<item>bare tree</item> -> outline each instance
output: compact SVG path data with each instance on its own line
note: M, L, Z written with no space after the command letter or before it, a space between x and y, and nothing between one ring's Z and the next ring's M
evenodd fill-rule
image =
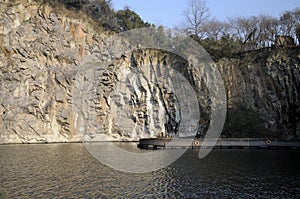
M244 50L248 50L255 49L257 46L257 38L259 34L259 29L258 24L259 26L259 21L257 17L252 17L248 18L242 17L237 17L235 18L229 19L231 26L231 31L233 35L237 40L241 41L243 45L240 47Z
M222 35L224 35L228 28L227 24L223 22L216 19L211 19L213 20L207 20L203 25L203 30L205 34L206 37L212 39L216 41L220 39Z
M209 17L209 10L207 6L206 5L206 1L204 0L189 0L189 6L185 12L184 14L186 23L184 28L187 33L195 35L201 38L204 36L203 30L203 26L206 21Z
M296 33L296 36L298 40L298 44L300 44L300 24L297 24L296 27L296 31L295 29Z
M192 35L195 40L199 42L212 52L216 53L219 49L221 56L225 45L227 49L231 49L225 52L233 52L253 50L273 46L277 36L288 36L293 38L300 46L300 8L285 12L278 18L266 15L262 15L249 17L239 17L229 18L225 21L220 21L216 19L210 19L208 9L206 5L206 0L189 0L189 6L185 13L185 22L179 30L183 30L188 35Z
M280 21L281 35L290 36L296 39L297 38L296 31L297 25L300 24L300 8L296 8L296 9L291 11L287 11L282 14L280 18Z
M259 37L260 47L270 47L272 43L276 42L275 41L275 36L280 34L280 31L279 20L271 16L266 15L263 15L259 16L260 23L259 21L260 34Z

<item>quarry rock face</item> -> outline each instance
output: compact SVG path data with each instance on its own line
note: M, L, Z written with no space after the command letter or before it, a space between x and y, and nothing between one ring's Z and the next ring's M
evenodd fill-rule
M72 91L76 68L79 67L81 58L87 54L102 50L103 45L100 43L104 36L94 34L94 30L89 24L79 20L59 14L47 5L41 5L33 1L19 1L12 3L1 3L1 26L0 30L1 40L1 64L0 69L1 93L0 104L1 110L0 139L2 143L47 142L80 141L80 135L75 132L74 121L74 116L71 110L72 98Z
M0 3L0 143L76 142L81 141L136 140L142 137L155 137L163 135L177 136L180 128L189 128L181 125L183 121L204 134L209 125L211 109L208 91L203 80L190 70L187 62L178 56L157 50L143 49L132 52L123 52L124 45L121 40L107 42L114 33L102 30L93 21L83 14L55 8L29 0ZM300 133L299 109L300 75L300 51L298 47L269 49L244 54L237 58L220 60L217 65L223 77L227 93L229 110L252 110L259 117L264 128L271 134L281 137L299 137ZM171 81L171 71L166 68L169 64L178 72L182 73L184 78L175 80L180 84L190 83L195 89L197 95L194 99L189 91L181 91L187 100L179 100L173 90L168 88ZM188 108L194 101L198 102L198 110ZM184 136L190 136L192 131L186 130ZM110 63L106 65L96 64L100 61ZM193 126L196 121L200 127ZM243 111L237 112L243 116ZM122 56L114 52L121 52ZM200 119L197 114L200 110ZM179 101L185 101L182 105Z
M241 116L247 112L254 112L248 117L257 117L261 118L261 131L265 130L268 136L276 136L288 138L299 137L300 127L300 103L299 99L300 89L300 70L299 66L300 62L300 47L292 48L280 48L262 49L258 51L248 52L241 55L238 59L222 60L218 63L220 69L226 86L228 103L228 111L240 109L237 111L232 111L237 114L228 120L238 120L241 122ZM246 119L251 120L251 118Z
M192 136L194 132L187 129L192 125L194 130L198 128L199 110L197 97L190 96L188 100L179 100L170 85L172 83L173 88L182 94L188 96L193 89L183 90L189 82L184 78L176 78L177 85L173 83L175 70L162 64L167 63L171 55L161 52L149 50L141 50L123 55L123 58L103 67L94 62L84 65L83 70L78 72L74 81L73 100L73 110L76 116L75 126L77 127L79 134L83 135L85 140L89 141L118 140L137 140L142 137L173 136L179 136L178 133L181 132L181 136ZM180 107L186 107L185 110L180 110ZM183 65L177 64L178 67Z
M177 103L171 90L156 82L155 78L156 66L165 62L163 58L157 57L152 61L148 60L154 55L149 51L127 53L122 59L117 59L111 64L98 66L99 61L108 62L119 56L113 53L122 52L122 41L107 40L111 33L94 29L88 17L77 19L73 17L74 13L65 10L60 12L47 5L41 5L32 0L27 2L1 3L1 61L1 98L0 133L1 143L68 142L81 141L136 140L142 137L152 137L169 133L176 134L179 127L180 116ZM134 65L133 62L140 62L145 58L142 66ZM153 72L146 66L153 66ZM193 116L193 110L189 110Z

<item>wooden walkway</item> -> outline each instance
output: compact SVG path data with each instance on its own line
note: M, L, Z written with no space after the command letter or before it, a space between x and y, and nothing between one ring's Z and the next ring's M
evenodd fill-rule
M204 143L203 139L181 138L144 138L139 140L138 147L145 149L170 148L178 148L176 147L184 148L188 147L189 148L199 148L202 146L206 148L229 149L252 149L256 148L257 149L300 149L300 139L286 140L280 139L246 138L232 138L212 139L208 139Z

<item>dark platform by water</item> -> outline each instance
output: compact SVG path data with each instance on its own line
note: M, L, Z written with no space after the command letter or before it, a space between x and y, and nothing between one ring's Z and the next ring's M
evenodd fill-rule
M188 147L189 148L201 148L199 147L222 149L280 149L300 149L300 139L289 139L261 138L230 138L208 139L205 141L201 138L144 138L139 140L137 147L144 149L148 149L167 148L178 148L176 147L184 148Z

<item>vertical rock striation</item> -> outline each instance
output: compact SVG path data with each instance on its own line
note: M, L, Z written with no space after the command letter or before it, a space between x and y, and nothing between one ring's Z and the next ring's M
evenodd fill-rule
M1 59L0 68L0 80L1 84L0 95L0 122L0 143L45 142L79 141L80 137L76 132L73 125L74 116L71 110L72 104L72 91L76 68L79 67L81 59L86 55L99 51L103 51L104 46L101 42L108 34L96 34L93 26L90 20L83 15L81 20L71 16L75 14L66 10L60 11L56 8L30 1L17 1L1 3L0 10L1 8L0 17L1 22L0 31L0 55ZM104 52L102 57L105 58Z
M185 110L189 118L183 118L181 113L186 106L179 103L176 93L169 87L172 78L166 66L171 66L182 75L194 87L201 116L199 120L199 132L206 133L210 119L210 104L209 95L203 79L199 79L187 62L178 56L157 50L143 49L133 52L127 52L117 57L113 52L125 45L120 41L106 42L113 33L103 30L84 14L42 4L29 0L22 1L2 2L0 6L0 143L69 142L87 140L93 141L108 140L136 140L141 137L153 137L163 134L177 135L183 119L195 122L196 110ZM299 101L300 83L300 52L299 47L284 48L264 49L243 54L233 59L222 59L217 64L224 79L228 100L228 116L223 135L231 137L259 137L263 136L286 137L300 137L300 105ZM104 66L88 65L98 60L111 63ZM191 103L194 99L187 95L187 103Z
M229 118L227 118L227 136L245 136L256 137L260 136L281 137L299 137L300 133L300 103L299 99L300 89L300 71L299 67L300 61L300 47L294 47L292 48L275 48L263 49L256 51L244 53L235 59L229 60L221 60L218 64L224 79L226 87L228 100L228 110ZM232 131L238 131L238 129L243 127L242 122L243 116L247 124L243 128L245 135L241 131L236 134Z

